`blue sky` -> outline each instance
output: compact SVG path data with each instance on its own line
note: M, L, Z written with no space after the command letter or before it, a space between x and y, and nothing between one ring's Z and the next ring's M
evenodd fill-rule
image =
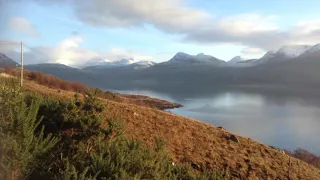
M101 0L86 1L82 0L29 0L13 2L2 0L2 15L6 15L1 19L0 39L13 42L22 41L36 50L45 53L49 58L42 57L31 51L26 53L34 53L31 59L27 63L57 62L73 66L81 66L95 64L97 60L113 61L123 58L133 58L137 60L151 60L157 62L167 61L178 52L185 52L191 54L205 53L227 61L235 56L240 55L246 58L257 58L270 50L276 50L284 45L307 44L315 44L320 42L320 10L320 1L312 0L275 0L267 1L245 0L164 0L160 1L138 0L119 0L115 1ZM2 45L2 51L8 51L13 50Z

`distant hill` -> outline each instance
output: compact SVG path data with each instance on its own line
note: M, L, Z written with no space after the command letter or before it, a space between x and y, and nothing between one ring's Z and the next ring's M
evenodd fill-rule
M46 64L38 64L26 65L25 68L30 70L43 72L48 74L53 75L66 80L71 81L77 81L88 84L89 85L96 85L100 82L97 81L100 80L96 77L94 77L87 73L79 69L70 67L62 64L48 63L44 63Z
M0 53L0 68L13 67L15 67L19 65L19 64L10 58L8 57L4 54Z
M142 61L124 65L116 66L101 65L88 67L81 69L74 68L59 64L48 64L28 65L26 68L51 74L67 80L78 81L101 88L110 89L125 89L140 88L179 93L183 92L190 93L198 93L203 90L210 92L219 88L230 87L248 86L263 87L269 86L276 87L280 86L290 90L294 90L298 88L320 89L320 44L312 46L286 46L276 51L269 51L262 58L245 60L240 57L233 58L233 61L226 62L212 56L203 54L191 55L185 53L179 52L168 61L160 63L156 63L149 61Z

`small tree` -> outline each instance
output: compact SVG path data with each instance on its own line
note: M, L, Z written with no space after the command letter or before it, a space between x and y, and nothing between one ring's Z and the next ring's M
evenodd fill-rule
M17 84L12 79L12 82L1 82L0 93L0 159L0 179L21 179L27 177L38 167L43 165L45 156L56 144L59 140L58 138L54 137L50 134L44 137L44 128L38 127L42 119L37 117L39 107L40 99L35 99L30 102L30 104L26 104L24 92L19 89Z

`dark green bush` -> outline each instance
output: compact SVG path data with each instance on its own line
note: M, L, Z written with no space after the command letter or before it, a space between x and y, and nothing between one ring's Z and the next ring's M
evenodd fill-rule
M42 119L37 117L39 106L41 99L35 97L28 106L25 102L25 93L19 89L14 81L9 82L5 82L2 79L0 90L0 179L22 179L29 176L35 169L44 165L45 163L45 158L53 147L58 143L59 138L54 137L50 134L44 135L44 127L39 128L39 125Z

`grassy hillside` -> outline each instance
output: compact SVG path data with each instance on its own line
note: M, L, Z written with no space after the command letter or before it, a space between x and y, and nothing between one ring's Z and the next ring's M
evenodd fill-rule
M129 104L125 102L118 102L108 99L100 99L104 107L98 114L101 119L101 123L100 127L105 130L110 129L110 120L121 120L124 125L124 134L126 138L131 139L131 138L142 141L145 147L154 147L157 142L156 137L167 142L166 147L169 160L161 163L167 164L172 161L180 166L175 167L191 166L192 170L187 168L183 170L179 169L172 170L173 175L182 174L199 174L206 178L214 176L204 172L210 172L214 174L217 179L216 172L222 176L226 172L233 179L320 179L320 170L288 155L279 150L260 143L249 138L239 136L228 131L196 120L179 116L166 112L152 108L144 107L134 104ZM26 81L25 90L31 93L40 94L49 98L71 101L74 99L75 92L53 89L30 81ZM66 134L76 135L80 131L73 127L69 127L62 132ZM200 179L201 177L196 175L190 175L190 178ZM87 142L97 143L93 140ZM159 154L155 154L154 158L159 156ZM88 171L92 174L92 168ZM233 134L237 139L232 138ZM89 149L92 147L86 144Z
M77 81L72 82L61 79L41 72L37 72L28 70L24 70L24 79L33 81L38 83L38 84L46 86L57 89L57 91L64 90L76 92L83 94L88 90L96 91L98 97L118 102L123 102L131 104L135 104L147 107L149 107L163 110L166 109L181 107L182 105L164 100L162 100L145 96L133 95L129 95L116 93L109 91L104 91L100 89L96 88L90 88L86 85L82 84ZM19 69L6 68L1 71L11 76L20 77L20 73Z
M154 144L149 145L135 139L126 137L123 133L123 121L114 117L106 120L103 116L107 104L95 96L96 92L88 91L81 99L79 94L75 94L73 101L47 94L43 96L35 91L26 91L18 87L18 82L14 79L2 78L0 84L0 166L0 179L55 179L76 180L99 179L201 179L229 179L228 171L220 172L209 171L201 172L194 171L189 164L178 165L174 163L166 150L166 142L156 135Z

